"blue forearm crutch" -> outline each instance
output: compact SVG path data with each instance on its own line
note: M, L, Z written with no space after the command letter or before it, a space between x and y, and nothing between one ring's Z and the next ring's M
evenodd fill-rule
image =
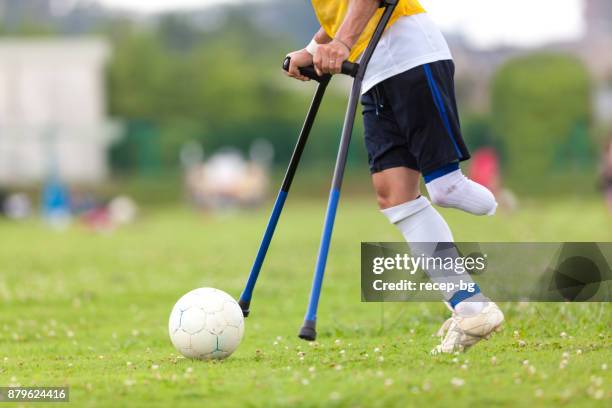
M378 24L371 40L363 54L354 79L349 99L342 132L326 214L319 251L315 268L311 292L308 307L303 325L299 332L299 337L305 340L312 341L316 340L316 326L317 312L324 275L340 194L356 113L357 106L360 96L362 83L367 66L376 47L396 7L399 0L386 0L381 2L385 9Z

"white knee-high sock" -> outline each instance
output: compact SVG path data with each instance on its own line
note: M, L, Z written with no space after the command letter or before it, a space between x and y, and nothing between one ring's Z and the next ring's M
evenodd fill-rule
M448 243L453 242L453 237L449 227L443 218L431 205L425 197L421 197L415 200L381 211L390 221L397 226L410 246L413 254L432 256L436 251L437 243ZM469 316L480 312L489 300L479 292L466 298L455 305L454 310L462 316ZM446 271L431 269L425 271L433 282L440 283L454 282L458 283L462 280L466 282L473 282L469 274L465 273L459 275L454 273L450 274ZM445 300L450 303L459 290L442 293ZM454 256L459 256L453 247Z
M415 200L390 208L381 211L388 218L391 223L396 225L400 230L408 243L422 243L452 242L454 241L450 228L443 218L431 205L427 198L421 196Z
M451 208L456 208L477 215L493 215L497 207L497 203L493 194L485 187L465 177L460 169L433 180L426 184L429 195L433 203L442 207Z

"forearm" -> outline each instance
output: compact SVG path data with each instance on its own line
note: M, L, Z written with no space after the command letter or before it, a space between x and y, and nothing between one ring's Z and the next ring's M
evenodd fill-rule
M349 5L349 8L343 22L338 31L335 38L352 48L358 40L367 25L376 12L379 6L379 0L352 0Z
M325 31L322 27L318 30L318 31L313 38L317 44L326 44L332 41L332 39Z

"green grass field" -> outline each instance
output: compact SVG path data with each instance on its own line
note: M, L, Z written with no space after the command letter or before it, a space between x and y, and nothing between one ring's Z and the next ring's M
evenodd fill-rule
M70 385L72 405L79 406L376 406L609 406L612 398L612 307L608 304L501 304L508 320L504 331L461 356L428 356L437 339L431 336L448 315L443 304L365 304L360 302L359 259L360 241L396 241L401 237L376 210L373 200L349 197L341 202L319 313L319 342L308 344L296 338L305 310L325 206L323 201L302 202L290 196L256 290L242 345L230 359L222 362L199 362L178 357L167 336L167 318L174 303L183 293L200 286L218 287L237 297L241 291L266 222L269 205L257 211L215 216L198 214L181 207L150 210L137 223L111 234L95 234L77 225L65 233L54 232L35 220L24 224L0 222L0 302L0 385ZM612 218L598 201L525 203L520 213L479 219L453 211L444 211L458 241L612 241Z

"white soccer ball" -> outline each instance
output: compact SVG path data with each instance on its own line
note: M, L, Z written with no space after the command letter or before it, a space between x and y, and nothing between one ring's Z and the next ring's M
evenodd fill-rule
M179 299L172 310L169 320L169 333L172 343L178 351L186 357L204 360L215 359L223 359L229 357L236 349L240 343L244 332L244 319L242 311L237 302L228 294L220 290L212 288L199 288L189 292Z

